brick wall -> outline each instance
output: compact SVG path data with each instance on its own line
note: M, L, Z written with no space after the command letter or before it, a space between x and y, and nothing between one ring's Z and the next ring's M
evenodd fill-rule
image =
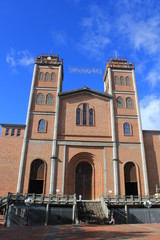
M148 173L149 184L150 194L155 194L156 186L156 184L160 185L160 131L143 131L144 141L145 150L146 154L147 165Z
M20 136L16 136L17 132L17 129L20 129L19 127L17 128L14 127L15 129L15 136L11 136L11 132L12 126L10 129L9 136L5 136L6 128L7 127L2 127L2 129L0 141L0 181L1 185L0 190L0 196L6 196L8 192L11 192L16 193L17 189L17 183L19 168L20 160L22 145L24 134L24 129L21 129L21 130L21 134Z

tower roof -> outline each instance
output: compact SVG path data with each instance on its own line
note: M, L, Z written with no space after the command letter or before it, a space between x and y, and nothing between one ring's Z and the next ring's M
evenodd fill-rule
M63 61L62 57L61 59L59 59L59 55L58 54L56 55L52 54L54 55L49 54L48 56L47 54L45 55L41 54L43 55L39 56L35 59L35 63L42 65L63 65Z
M122 70L130 70L135 69L134 64L134 63L127 62L127 61L126 57L125 59L121 58L122 59L118 58L114 58L116 59L111 58L109 62L108 60L106 67L103 79L104 79L104 82L108 71L108 68Z

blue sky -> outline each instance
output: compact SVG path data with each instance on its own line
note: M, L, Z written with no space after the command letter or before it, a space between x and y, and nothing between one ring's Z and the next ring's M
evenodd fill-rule
M0 32L1 30L0 46L1 80L0 103L0 123L20 123L25 124L28 103L35 57L42 54L58 54L64 61L64 76L63 91L82 87L85 85L90 88L97 90L103 91L103 75L107 61L112 57L127 58L128 62L135 62L137 87L139 97L143 129L160 129L160 1L143 1L139 0L131 1L124 0L120 1L102 0L48 0L44 1L40 0L15 0L2 0L0 3ZM77 68L82 70L72 73Z

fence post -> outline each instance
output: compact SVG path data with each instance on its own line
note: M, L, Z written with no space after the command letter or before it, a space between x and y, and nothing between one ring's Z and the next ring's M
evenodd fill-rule
M49 225L48 224L49 214L49 202L46 206L46 213L45 226Z
M7 225L8 213L9 206L10 192L8 192L7 203L6 207L5 218L4 227L8 226Z

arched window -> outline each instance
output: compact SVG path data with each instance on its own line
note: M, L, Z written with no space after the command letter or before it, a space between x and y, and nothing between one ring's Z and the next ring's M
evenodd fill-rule
M118 76L115 76L115 85L119 85Z
M39 81L43 81L44 76L43 72L40 72L39 77Z
M124 134L125 135L131 135L131 133L130 124L126 122L126 124L125 122L123 126Z
M93 125L93 109L89 109L89 125Z
M49 72L45 73L45 81L49 81L49 73L47 73Z
M120 78L120 85L124 85L124 77L122 75Z
M127 97L126 100L126 107L129 108L133 108L133 102L131 98L129 97Z
M52 94L48 94L46 97L46 104L49 105L53 105L53 95Z
M44 119L40 119L42 120L39 120L38 127L38 132L46 132L46 121Z
M126 85L129 86L130 86L130 80L128 76L126 78Z
M76 125L80 125L80 110L81 112L80 108L77 108L76 113Z
M54 71L51 75L51 81L55 81L55 74Z
M11 131L11 136L14 136L15 135L15 131L14 127Z
M83 125L86 125L87 123L87 104L85 102L83 105Z
M17 136L20 136L21 134L21 129L18 129L17 132Z
M123 108L123 106L124 106L122 97L118 97L116 101L117 103L117 107L119 108Z
M88 103L82 103L79 105L78 106L76 110L76 125L78 125L93 126L95 123L95 111L93 106Z
M44 97L42 93L41 93L37 94L36 104L37 103L39 105L43 105L44 103Z
M6 128L5 135L6 136L10 135L9 134L9 128Z

